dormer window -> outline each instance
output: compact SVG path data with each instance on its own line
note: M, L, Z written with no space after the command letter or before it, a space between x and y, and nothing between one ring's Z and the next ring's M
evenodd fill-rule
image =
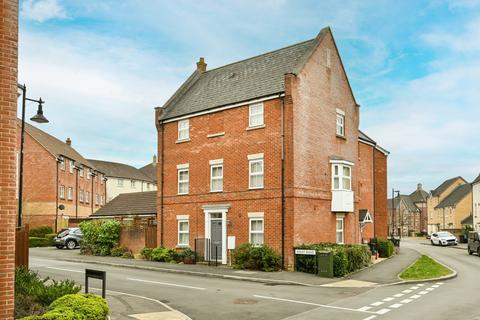
M257 104L253 104L249 106L249 127L251 128L264 126L264 107L263 103L259 103Z
M60 169L64 171L65 169L65 161L64 157L60 157L59 159L60 165Z
M182 120L178 121L178 141L185 141L189 139L189 119L184 119L186 120Z

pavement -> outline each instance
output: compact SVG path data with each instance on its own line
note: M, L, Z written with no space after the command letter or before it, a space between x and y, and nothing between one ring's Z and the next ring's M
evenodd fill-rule
M77 261L63 261L72 252L41 249L31 249L31 268L39 271L42 276L49 276L56 279L69 278L83 284L85 268L101 269L107 272L107 298L117 300L118 306L111 304L112 312L112 319L136 319L135 315L141 314L144 319L169 319L169 311L181 319L268 319L339 319L364 320L391 319L396 320L413 318L442 320L451 319L480 320L480 311L478 307L480 287L478 276L480 260L476 255L470 256L463 250L423 245L424 241L404 239L399 255L343 279L334 279L326 285L312 286L278 283L265 283L225 278L143 269L122 266L102 265L81 260L83 256L77 256ZM390 274L395 274L399 268L400 261L406 265L415 255L425 254L458 271L458 276L452 279L418 284L376 285L367 286L338 285L349 281L354 283L376 281L390 282L395 276L386 276L386 271L391 270ZM129 299L132 297L142 298L142 305ZM116 292L120 296L112 297ZM214 267L205 268L218 269Z

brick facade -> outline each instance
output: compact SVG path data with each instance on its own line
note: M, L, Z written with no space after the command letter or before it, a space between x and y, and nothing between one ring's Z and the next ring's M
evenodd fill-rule
M0 80L1 84L0 89L0 319L13 319L14 299L15 237L16 215L17 211L15 195L16 187L16 159L15 155L16 147L16 121L17 99L18 37L18 2L14 0L5 0L0 3L0 51L1 57Z
M361 240L358 209L365 205L372 213L378 210L378 234L386 238L386 155L380 156L375 148L369 148L369 154L359 162L359 107L355 101L332 36L329 32L315 48L298 74L285 74L284 94L264 99L264 127L249 129L249 103L220 111L189 117L189 140L178 142L178 121L160 121L164 109L156 108L156 119L158 131L158 243L167 247L176 247L179 242L178 221L189 219L189 246L194 247L194 239L208 237L208 216L211 212L222 211L226 224L224 237L235 236L236 246L250 241L249 237L250 217L264 216L264 243L281 253L282 247L282 205L284 214L285 267L293 265L293 247L305 243L336 242L336 228L337 218L344 218L344 243L357 243ZM355 195L353 212L332 212L332 161L343 161L349 163L352 171L351 188ZM249 155L263 154L264 163L264 185L262 189L249 190ZM223 159L223 192L210 192L210 160ZM178 195L178 165L188 165L189 174L189 186L187 195ZM336 135L337 110L345 114L345 135L341 137ZM284 197L282 197L282 167L284 174L283 182ZM378 167L373 165L373 158L378 160ZM373 189L378 191L373 197Z

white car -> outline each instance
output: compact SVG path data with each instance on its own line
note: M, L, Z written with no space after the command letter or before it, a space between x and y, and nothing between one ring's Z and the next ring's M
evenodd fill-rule
M432 234L430 239L432 245L439 245L444 246L451 245L455 245L459 244L455 236L449 232L445 231L441 231Z

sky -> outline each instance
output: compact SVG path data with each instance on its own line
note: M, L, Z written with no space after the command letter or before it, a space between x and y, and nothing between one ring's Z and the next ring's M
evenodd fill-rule
M243 0L239 1L205 0L200 1L58 0L21 0L19 30L19 82L26 84L29 98L45 99L44 113L51 122L38 127L63 140L70 137L75 148L86 157L127 163L139 167L151 162L156 149L156 130L154 124L154 107L161 106L194 70L199 57L205 57L209 69L313 38L326 26L331 27L357 101L361 106L360 128L391 153L388 160L389 188L397 188L403 193L411 193L420 182L426 190L434 189L445 179L460 175L471 182L480 172L480 0L328 1ZM26 116L35 114L36 106L29 103Z

